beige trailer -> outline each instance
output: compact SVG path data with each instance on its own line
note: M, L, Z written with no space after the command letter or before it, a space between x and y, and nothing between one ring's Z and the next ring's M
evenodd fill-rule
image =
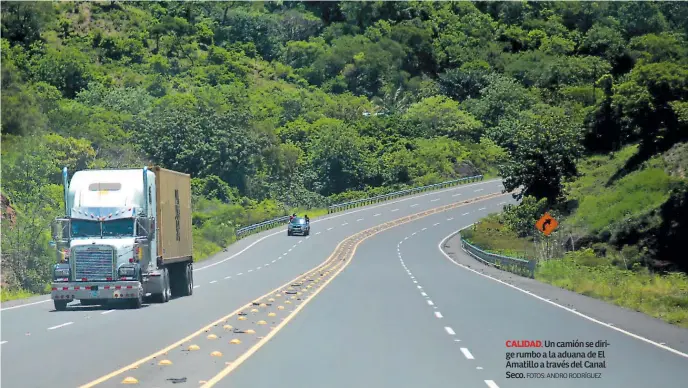
M157 252L164 265L192 260L193 245L192 236L192 219L191 196L190 175L166 169L157 166L153 166L149 169L154 172L156 183L156 194L158 206L156 210L158 222L156 227L158 236L157 245Z

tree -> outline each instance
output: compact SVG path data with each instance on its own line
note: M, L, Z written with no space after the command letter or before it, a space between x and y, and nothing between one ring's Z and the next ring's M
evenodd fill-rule
M515 199L520 199L525 195L531 195L538 199L546 198L550 201L556 200L562 193L564 180L577 174L576 162L582 152L582 147L580 143L582 135L582 128L567 115L559 110L527 112L521 116L518 130L513 135L513 147L509 151L510 160L499 166L500 173L504 178L504 187L508 192L522 187L522 190L514 195Z
M482 129L482 124L469 113L464 111L459 108L459 103L444 96L433 96L425 99L417 103L412 105L404 115L406 126L412 136L425 137L430 138L438 136L447 136L453 139L460 140L471 140L478 141L481 135Z

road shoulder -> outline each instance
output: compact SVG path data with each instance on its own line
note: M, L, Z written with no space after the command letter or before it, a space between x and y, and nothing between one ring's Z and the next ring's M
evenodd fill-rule
M519 276L487 265L472 257L461 248L459 235L454 235L443 243L442 249L454 261L483 274L530 292L538 296L552 301L558 304L575 310L590 317L683 352L688 354L688 330L665 322L650 316L567 290L544 283L537 280Z

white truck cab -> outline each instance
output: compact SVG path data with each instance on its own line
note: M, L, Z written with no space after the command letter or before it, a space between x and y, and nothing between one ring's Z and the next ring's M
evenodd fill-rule
M54 301L56 310L65 310L69 302L78 299L82 305L104 304L112 300L125 300L134 308L140 308L146 296L150 295L163 303L169 301L174 291L180 296L191 295L193 290L190 191L190 179L188 175L155 167L152 171L145 167L141 169L113 170L88 170L76 172L68 185L67 168L63 170L66 217L54 220L53 235L58 253L58 262L54 268L51 296ZM161 181L166 190L161 191Z

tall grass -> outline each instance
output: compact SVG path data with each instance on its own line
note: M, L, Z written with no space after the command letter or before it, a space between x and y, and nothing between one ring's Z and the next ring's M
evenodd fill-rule
M556 260L551 260L541 263L536 272L536 279L566 289L640 312L679 326L688 328L688 275L681 273L673 273L666 275L653 274L644 268L637 268L633 270L624 270L612 265L610 261L597 257L591 249L567 253L564 259Z

